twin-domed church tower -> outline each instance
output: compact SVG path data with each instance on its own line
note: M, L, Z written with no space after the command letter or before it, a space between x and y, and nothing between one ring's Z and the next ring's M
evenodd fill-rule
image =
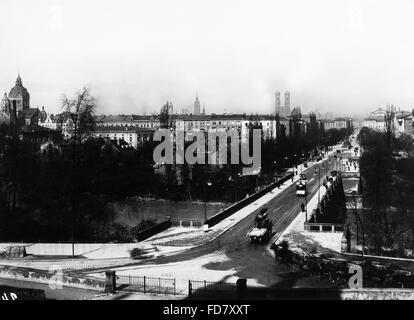
M276 91L275 96L275 113L280 115L283 116L288 116L291 114L290 105L290 92L288 91L287 90L284 94L284 106L281 106L281 104L280 91Z

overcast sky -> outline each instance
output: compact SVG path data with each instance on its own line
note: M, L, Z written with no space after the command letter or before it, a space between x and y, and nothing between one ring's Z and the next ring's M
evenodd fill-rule
M301 107L303 112L314 110L338 113L365 113L376 107L391 104L410 110L414 103L414 1L308 1L178 0L129 1L125 0L79 0L63 1L41 0L0 0L0 91L11 90L19 71L31 95L31 107L44 105L48 111L56 112L60 110L60 96L64 91L69 95L85 84L91 87L99 102L98 113L151 113L158 110L166 100L171 100L177 109L192 106L196 93L208 112L228 112L265 113L274 111L274 91L291 91L291 105Z

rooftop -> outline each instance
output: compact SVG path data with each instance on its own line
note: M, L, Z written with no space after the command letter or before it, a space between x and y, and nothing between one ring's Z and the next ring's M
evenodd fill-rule
M380 116L376 117L369 117L364 119L364 121L372 121L381 122L385 122L385 118Z
M129 132L127 133L135 132L144 133L149 132L147 133L152 133L156 130L148 128L142 128L134 126L95 126L94 131L95 132L103 132L107 133L112 132Z

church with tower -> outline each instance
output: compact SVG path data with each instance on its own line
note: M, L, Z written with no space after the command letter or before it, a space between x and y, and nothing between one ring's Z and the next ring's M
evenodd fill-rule
M23 86L23 82L20 74L18 74L14 87L10 90L8 94L5 92L0 102L0 123L13 124L17 129L20 139L41 143L49 140L55 136L55 131L39 126L38 124L46 119L47 115L43 107L41 111L39 108L31 108L30 103L30 95L27 89Z
M196 95L196 99L194 103L194 109L193 114L196 115L205 115L205 106L203 106L202 112L201 110L201 106L200 101L198 96L198 92Z
M18 74L14 87L10 90L8 95L6 91L0 103L0 122L4 121L9 123L12 122L18 123L20 125L36 125L41 117L45 115L37 108L30 108L30 95L27 89L23 85L23 83L20 74Z
M279 114L281 116L289 116L291 115L290 102L290 92L288 91L285 92L284 97L284 106L281 106L281 102L280 91L276 91L275 96L275 114Z
M20 74L18 74L15 85L10 91L8 97L9 100L12 105L15 100L16 104L16 109L17 113L21 113L25 111L30 108L30 95L28 91L23 85L22 80Z

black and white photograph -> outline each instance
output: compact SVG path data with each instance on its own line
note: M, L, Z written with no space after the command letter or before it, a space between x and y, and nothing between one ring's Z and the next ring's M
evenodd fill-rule
M152 0L0 0L0 300L10 304L15 300L107 300L129 300L153 306L150 318L167 319L230 316L253 317L255 303L302 300L414 300L414 1L298 0Z

